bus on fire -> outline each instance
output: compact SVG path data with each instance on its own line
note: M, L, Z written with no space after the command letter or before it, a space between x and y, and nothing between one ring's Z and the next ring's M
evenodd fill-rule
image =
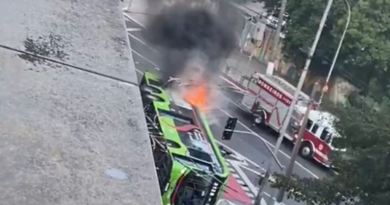
M182 205L186 204L201 205L212 205L216 203L226 187L227 180L230 172L213 135L205 118L204 113L195 106L192 105L169 89L166 82L162 82L158 76L150 72L145 72L140 85L140 89L147 123L150 135L155 165L159 182L162 199L164 205ZM232 136L237 120L236 118L229 118L222 136L222 140L229 140Z

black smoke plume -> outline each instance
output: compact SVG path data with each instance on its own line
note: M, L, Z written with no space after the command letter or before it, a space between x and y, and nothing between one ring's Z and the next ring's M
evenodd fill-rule
M158 48L161 54L163 75L164 78L175 77L180 74L190 61L195 61L205 68L204 77L207 77L216 73L219 69L219 62L230 54L236 45L236 38L231 28L224 22L206 8L199 6L193 6L183 3L177 3L177 4L164 9L159 13L151 18L148 23L145 30L145 35L148 42Z

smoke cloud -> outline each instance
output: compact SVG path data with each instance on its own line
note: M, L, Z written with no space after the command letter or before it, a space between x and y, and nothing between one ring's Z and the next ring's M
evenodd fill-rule
M205 80L211 80L219 70L221 60L228 56L236 46L236 38L233 31L222 19L218 19L210 10L204 7L184 2L180 2L163 9L156 15L151 18L146 27L144 35L149 43L157 47L161 54L162 73L164 78L175 77L183 77L183 76Z

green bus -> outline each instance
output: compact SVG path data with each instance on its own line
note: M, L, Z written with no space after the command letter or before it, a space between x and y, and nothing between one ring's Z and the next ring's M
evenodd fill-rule
M230 173L226 165L225 161L205 119L205 116L196 108L175 95L166 88L167 84L161 81L158 75L150 72L145 72L140 84L140 89L151 142L162 199L164 205L212 205L216 204L219 198L224 191ZM237 119L230 117L222 138L228 140L231 138Z

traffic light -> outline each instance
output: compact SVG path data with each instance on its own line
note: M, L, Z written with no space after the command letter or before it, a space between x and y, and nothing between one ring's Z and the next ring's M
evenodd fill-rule
M235 128L238 120L237 118L229 118L227 121L224 131L223 130L222 140L229 140L231 139Z

